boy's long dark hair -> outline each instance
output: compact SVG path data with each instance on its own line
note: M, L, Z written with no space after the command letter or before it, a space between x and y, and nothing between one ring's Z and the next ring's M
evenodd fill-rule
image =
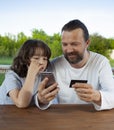
M19 51L16 57L14 58L13 63L11 67L11 71L12 70L17 73L20 77L26 77L28 69L28 67L30 63L30 58L34 55L37 50L40 52L38 52L39 54L42 53L41 55L42 55L48 58L48 63L49 61L50 56L51 58L51 51L50 49L47 45L47 44L40 40L32 39L29 40L25 41L25 42L21 47L19 50Z

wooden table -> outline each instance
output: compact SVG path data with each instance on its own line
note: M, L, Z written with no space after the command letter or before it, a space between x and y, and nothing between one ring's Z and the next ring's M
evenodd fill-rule
M106 111L102 111L98 112L90 105L54 105L52 106L48 109L43 111L38 109L37 107L32 107L25 109L20 109L15 106L11 105L0 105L0 130L114 130L114 109Z

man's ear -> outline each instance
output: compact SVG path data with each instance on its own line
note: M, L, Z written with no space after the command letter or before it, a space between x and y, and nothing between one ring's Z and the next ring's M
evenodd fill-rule
M90 44L90 40L89 38L86 42L87 48L88 48Z

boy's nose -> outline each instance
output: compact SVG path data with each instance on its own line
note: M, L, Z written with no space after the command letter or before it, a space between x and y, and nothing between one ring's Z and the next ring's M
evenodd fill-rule
M43 60L41 59L39 59L39 64L43 64Z

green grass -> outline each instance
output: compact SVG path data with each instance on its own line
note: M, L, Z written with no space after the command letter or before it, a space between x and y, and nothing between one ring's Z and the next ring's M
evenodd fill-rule
M13 59L12 57L0 57L0 64L6 64L7 65L12 63Z
M109 61L111 62L110 63L113 68L114 66L114 59Z
M5 77L5 74L0 74L0 85L1 85Z

